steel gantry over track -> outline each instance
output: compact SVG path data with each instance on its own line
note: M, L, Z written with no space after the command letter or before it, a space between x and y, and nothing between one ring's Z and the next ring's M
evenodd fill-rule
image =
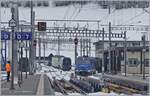
M75 29L71 28L73 29L67 29L63 28L65 29L59 28L49 28L51 29L47 29L47 31L43 33L39 32L36 32L36 36L38 39L39 35L47 34L46 35L47 37L51 37L51 36L56 37L60 36L58 37L70 37L85 38L83 37L92 38L102 38L102 37L104 33L104 38L108 38L109 37L109 33L108 32L104 32L103 34L103 30L91 30L85 29L87 30ZM111 38L124 38L124 33L122 32L120 33L111 33Z

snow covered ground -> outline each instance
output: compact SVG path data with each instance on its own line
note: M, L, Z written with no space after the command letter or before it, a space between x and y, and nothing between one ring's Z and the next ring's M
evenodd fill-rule
M1 77L1 79L2 81L7 79L7 75L6 71L1 71L1 75L0 73Z
M56 68L50 66L46 66L43 64L41 64L42 67L40 71L37 71L38 74L42 73L41 72L46 74L50 79L54 79L53 78L55 75L55 79L59 79L60 80L61 79L70 80L71 73L74 73L73 69L72 71L63 71Z

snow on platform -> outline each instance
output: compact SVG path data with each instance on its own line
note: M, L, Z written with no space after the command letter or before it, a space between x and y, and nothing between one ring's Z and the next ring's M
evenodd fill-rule
M59 79L60 80L61 79L70 80L70 77L73 72L74 74L74 71L70 70L72 71L63 71L59 69L55 68L51 66L47 66L43 64L40 65L42 66L41 70L37 71L37 74L44 73L51 79L53 79L54 75L55 77L55 79Z

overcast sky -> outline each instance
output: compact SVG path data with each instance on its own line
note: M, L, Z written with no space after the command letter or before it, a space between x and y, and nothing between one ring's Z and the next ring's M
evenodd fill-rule
M108 9L102 9L96 4L88 4L83 6L79 5L74 5L63 7L51 7L53 6L47 7L39 7L34 8L36 19L71 19L78 20L82 19L87 20L101 20L100 25L108 25L108 22L111 21L112 25L149 25L149 14L142 9L138 8L126 9L119 10L111 9L111 14L108 14ZM19 7L19 19L22 20L30 21L30 9L21 7L20 9ZM127 39L130 40L141 40L141 35L142 35L140 31L127 31ZM6 21L7 23L9 19L10 20L11 17L10 8L1 8L1 20L5 22ZM91 28L94 29L98 29L97 23L79 23L80 26L84 26L88 24L90 29ZM59 22L55 22L58 26L63 26L64 24L65 23L68 25L66 26L76 26L77 24L77 23ZM74 56L74 52L69 52L65 51L60 53L63 55L64 55L72 57L73 60ZM46 53L46 57L50 52L53 52L55 55L57 52L53 50L54 51L49 50L52 48L47 47ZM47 21L47 26L49 27L52 25L54 25L54 22L48 22ZM57 50L57 45L54 46L56 46L55 50ZM7 27L4 25L2 25L2 27ZM102 29L102 26L100 26L100 29ZM108 26L104 28L108 29ZM94 55L94 51L92 55L93 57ZM147 8L146 10L148 10ZM51 45L50 47L52 47Z

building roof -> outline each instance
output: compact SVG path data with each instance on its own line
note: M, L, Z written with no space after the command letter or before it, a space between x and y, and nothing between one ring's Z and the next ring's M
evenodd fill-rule
M127 47L127 51L133 51L131 52L136 51L142 51L143 49L143 47ZM114 50L124 51L124 47L115 47ZM149 51L149 47L147 45L146 47L146 51ZM105 50L106 53L108 50Z
M111 42L126 42L123 40L111 40ZM100 43L101 42L103 41L101 40L98 41L93 43L95 45ZM144 42L140 40L138 41L126 41L129 42ZM104 43L109 42L109 40L104 40ZM148 42L150 41L145 41Z

